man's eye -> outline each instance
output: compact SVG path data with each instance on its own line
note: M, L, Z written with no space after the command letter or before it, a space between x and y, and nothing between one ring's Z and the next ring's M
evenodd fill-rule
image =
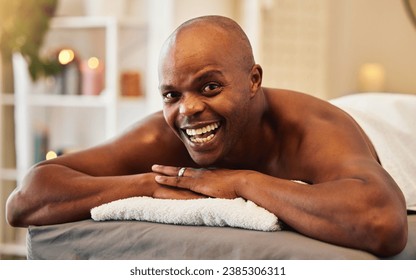
M204 86L202 90L204 93L213 94L217 93L221 90L221 86L219 84L215 83L209 83Z
M181 95L178 93L173 92L169 92L164 94L163 95L163 101L166 102L171 102L178 98Z

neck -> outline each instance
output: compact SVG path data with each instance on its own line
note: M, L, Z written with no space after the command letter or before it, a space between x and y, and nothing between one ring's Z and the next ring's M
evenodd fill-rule
M259 90L259 91L254 98L253 105L248 113L251 116L256 116L251 118L246 129L239 142L230 154L219 163L219 167L227 168L240 169L261 170L266 169L271 158L275 156L272 150L275 150L277 143L275 143L273 130L269 115L268 104L264 94L263 90Z

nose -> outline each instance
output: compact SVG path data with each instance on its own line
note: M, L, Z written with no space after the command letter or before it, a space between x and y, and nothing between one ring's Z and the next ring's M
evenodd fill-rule
M189 93L184 93L182 96L179 107L179 113L186 116L189 116L197 114L201 112L205 109L205 105L200 96L195 95L197 94Z

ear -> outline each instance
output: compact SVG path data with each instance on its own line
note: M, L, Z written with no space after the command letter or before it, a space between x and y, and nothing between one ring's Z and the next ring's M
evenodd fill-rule
M252 68L250 72L250 86L251 96L254 97L254 96L261 87L262 81L262 75L263 71L260 65L256 64L252 67Z

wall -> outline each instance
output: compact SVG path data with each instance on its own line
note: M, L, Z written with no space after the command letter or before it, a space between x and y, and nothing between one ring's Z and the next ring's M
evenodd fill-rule
M158 17L157 22L169 21L167 30L158 33L168 34L178 25L189 18L206 14L220 14L232 17L242 24L247 33L253 33L250 29L256 22L257 8L262 9L261 14L273 8L270 18L281 15L280 20L286 16L281 14L283 5L322 5L319 11L325 13L322 17L321 28L318 39L322 42L326 39L325 56L320 57L320 52L311 55L310 59L321 61L324 65L319 64L321 73L318 78L324 80L317 82L317 86L302 86L298 88L313 91L318 91L318 95L325 98L329 98L359 91L357 77L360 66L365 63L372 62L382 63L386 74L384 91L397 92L416 93L416 81L414 74L416 67L416 29L412 24L406 13L402 0L310 0L306 1L292 0L214 0L210 1L200 0L164 0L158 1L158 9L163 10L165 6L172 7L173 13L172 18ZM270 69L273 65L268 65L270 56L276 53L276 48L272 47L256 55L267 70L266 74L276 70ZM64 2L62 8L69 10L71 14L82 14L82 0L60 0ZM266 83L273 86L285 85L280 83L273 77L266 77ZM245 19L241 18L241 12L244 5L253 9L245 12ZM160 105L160 100L153 100L150 105L156 110ZM309 17L316 16L316 10L310 9ZM268 30L268 24L263 22L263 30ZM265 42L252 42L254 46ZM298 28L300 30L292 29L292 33L303 30ZM291 75L292 81L297 80ZM157 56L156 49L153 54ZM261 39L258 35L254 38ZM280 65L281 69L285 66Z
M373 90L391 92L416 93L416 28L412 24L406 12L403 1L399 0L339 0L335 1L325 0L272 0L262 2L261 12L262 24L260 63L264 66L264 85L274 87L288 88L309 93L316 96L326 99L366 90ZM360 68L364 63L378 63L384 70L383 86L365 90L359 83L358 77Z
M328 6L329 0L310 0L306 1L298 0L275 0L262 7L261 16L262 21L261 48L262 52L259 58L259 62L263 67L264 72L263 85L269 87L284 88L308 93L321 98L327 98L327 79L328 65L327 61L328 35Z
M243 1L227 0L212 0L208 1L204 0L175 0L175 14L174 27L178 26L185 21L192 18L205 15L221 15L229 17L236 19L238 13L235 11L239 9L236 4L237 2L241 2Z
M392 0L344 0L330 2L330 24L329 59L328 88L331 96L337 96L358 91L357 75L360 67L363 63L374 62L382 64L385 70L385 91L390 92L416 93L416 27L412 26L411 22L407 15L402 1Z

